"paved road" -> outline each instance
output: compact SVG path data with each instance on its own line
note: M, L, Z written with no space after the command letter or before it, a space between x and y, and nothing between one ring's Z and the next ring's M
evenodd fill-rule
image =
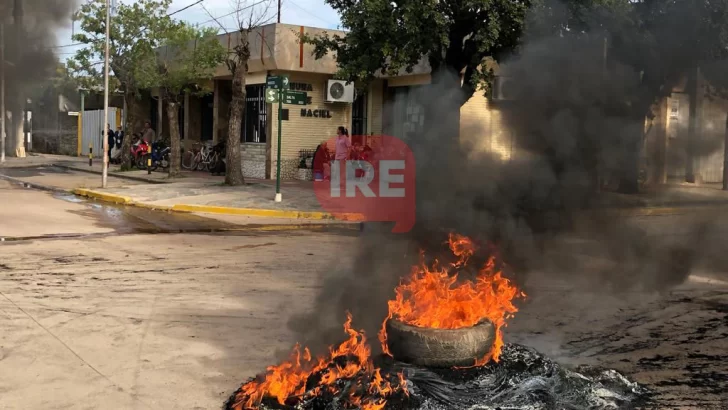
M295 341L285 325L292 315L310 309L318 292L322 274L349 268L359 242L352 232L272 231L249 229L238 220L223 220L111 208L0 184L0 233L12 239L0 244L0 409L53 408L84 409L218 409L227 396L242 382L278 359ZM599 364L623 371L659 393L660 408L727 409L728 373L728 277L712 263L697 266L684 284L656 293L631 289L611 293L584 272L565 271L557 279L552 272L528 275L528 298L506 331L506 341L527 344L566 364ZM668 219L641 220L657 236L681 221ZM677 243L681 235L689 237L690 229L670 230ZM54 234L68 234L61 238L28 238ZM720 240L719 229L710 240Z

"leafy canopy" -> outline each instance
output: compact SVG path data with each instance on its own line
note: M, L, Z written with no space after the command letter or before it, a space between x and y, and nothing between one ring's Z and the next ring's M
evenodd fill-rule
M133 75L135 69L139 64L154 58L156 49L174 21L166 13L172 0L137 0L130 4L118 2L117 14L111 18L109 59L110 67L120 86L124 87L133 91L139 88ZM68 63L69 70L87 86L98 86L103 84L103 73L105 50L106 12L106 0L91 0L81 6L76 18L80 23L81 32L73 36L73 40L86 45Z
M469 98L480 80L487 74L482 65L486 57L498 58L515 50L518 45L524 26L526 13L533 1L526 0L327 0L325 1L340 14L343 27L347 32L345 36L336 34L304 39L315 45L315 55L319 59L329 52L335 53L340 67L340 77L353 81L369 81L381 72L392 76L403 71L410 72L424 57L434 72L446 68L464 75L465 99Z
M163 46L156 50L156 56L145 60L136 65L133 74L141 88L161 87L165 92L165 99L176 100L186 92L193 94L204 94L210 92L207 80L212 79L217 67L225 62L227 52L217 37L217 30L208 28L196 28L184 22L176 21L165 30L163 37Z

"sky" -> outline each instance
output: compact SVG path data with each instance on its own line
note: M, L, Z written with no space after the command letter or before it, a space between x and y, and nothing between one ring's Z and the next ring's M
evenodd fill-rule
M336 29L340 23L337 13L322 0L281 0L281 23L325 28ZM201 4L229 31L233 31L237 25L235 10L239 8L239 2L243 7L260 2L260 0L203 0ZM195 24L211 27L219 28L220 24L216 23L199 4L175 14L174 17ZM59 58L63 61L73 56L78 48L71 39L72 32L72 25L69 20L68 28L60 30L56 33L57 37L57 47ZM169 11L174 12L197 2L197 0L173 0ZM266 0L271 2L269 16L271 23L276 21L277 5L277 0ZM269 3L265 2L256 6L256 10L260 10ZM116 0L122 3L131 3L137 0Z

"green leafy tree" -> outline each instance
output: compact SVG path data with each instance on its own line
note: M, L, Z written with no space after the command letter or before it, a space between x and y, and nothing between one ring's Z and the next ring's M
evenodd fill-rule
M185 95L208 95L212 90L209 85L214 75L216 68L224 62L226 51L218 39L214 29L199 29L183 22L176 22L167 28L163 37L164 46L157 50L157 59L146 60L134 69L133 75L140 87L147 88L160 87L160 97L165 101L169 124L170 136L171 162L169 172L169 177L176 177L180 174L181 154L181 142L178 113Z
M439 84L445 89L462 90L451 94L450 100L439 105L437 114L426 115L430 119L437 118L441 130L445 120L452 136L459 135L459 109L492 74L483 64L486 57L499 58L514 51L518 46L531 0L396 0L372 0L368 1L346 0L326 0L327 4L339 13L346 35L327 35L304 39L315 45L315 56L320 58L330 51L336 54L341 78L353 81L369 82L380 72L394 75L404 70L409 72L425 57L431 69L433 83Z
M157 60L155 50L160 44L173 22L166 12L172 0L138 0L132 3L118 3L116 15L111 19L109 59L110 69L122 91L127 105L126 122L126 132L122 146L122 168L127 169L131 166L130 155L131 139L132 133L140 129L145 115L139 102L142 97L141 88L134 75L138 66ZM68 63L69 70L78 78L82 78L88 88L103 86L103 76L105 48L106 16L106 0L90 0L81 6L76 18L80 23L81 32L73 36L73 40L86 45Z

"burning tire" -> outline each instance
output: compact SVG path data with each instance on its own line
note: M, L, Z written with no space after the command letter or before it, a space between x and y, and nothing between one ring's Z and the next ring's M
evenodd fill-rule
M495 338L495 326L489 321L483 321L469 328L449 329L422 328L409 325L390 318L386 323L387 343L390 352L395 359L404 362L422 366L433 367L473 366L478 359L482 359L491 351Z

